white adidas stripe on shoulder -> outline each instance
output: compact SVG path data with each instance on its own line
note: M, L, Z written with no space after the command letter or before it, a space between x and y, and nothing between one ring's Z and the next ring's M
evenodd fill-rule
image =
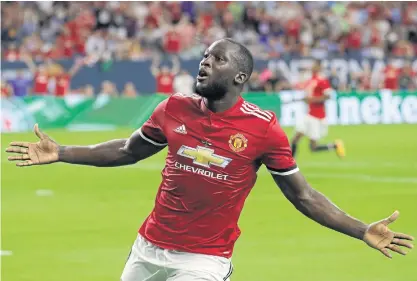
M249 103L245 101L243 104L249 108L254 110L258 110L272 118L273 116L273 114L265 110L260 109L259 107L253 104Z
M247 114L252 115L269 122L272 120L273 116L273 114L269 112L262 110L258 107L252 104L250 104L246 102L244 102L243 104L242 102L242 106L240 109L242 112Z

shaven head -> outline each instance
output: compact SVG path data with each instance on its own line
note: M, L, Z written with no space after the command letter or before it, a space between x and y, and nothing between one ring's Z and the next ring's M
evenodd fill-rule
M239 51L234 54L237 64L237 69L242 72L246 74L247 74L247 80L249 79L253 71L253 57L249 50L243 45L229 38L225 38L227 39L222 39L228 42L237 46L238 50Z

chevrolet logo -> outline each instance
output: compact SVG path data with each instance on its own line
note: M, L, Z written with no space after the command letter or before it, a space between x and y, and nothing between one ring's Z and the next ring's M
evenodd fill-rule
M178 150L177 154L188 158L193 159L193 163L202 166L209 168L212 165L224 168L233 160L219 155L214 154L214 150L206 147L198 146L194 148L182 145L180 149Z

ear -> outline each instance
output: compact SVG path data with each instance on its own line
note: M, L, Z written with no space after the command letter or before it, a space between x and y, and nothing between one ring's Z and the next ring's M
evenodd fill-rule
M235 77L234 82L239 85L243 85L248 79L249 78L247 74L242 72L239 72Z

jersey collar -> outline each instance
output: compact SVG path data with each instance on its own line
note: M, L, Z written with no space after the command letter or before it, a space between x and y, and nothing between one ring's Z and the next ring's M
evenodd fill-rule
M203 98L201 98L200 107L203 113L214 117L220 117L229 115L234 112L240 108L244 101L244 99L240 96L239 95L237 102L230 108L222 112L214 112L207 108Z

